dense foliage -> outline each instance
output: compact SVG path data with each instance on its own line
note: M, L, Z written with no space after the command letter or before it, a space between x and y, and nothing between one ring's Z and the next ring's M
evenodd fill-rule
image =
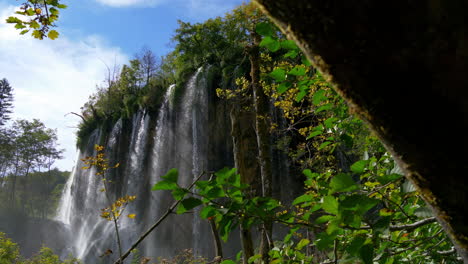
M55 255L51 249L46 247L42 247L38 253L29 259L26 259L21 256L19 252L19 246L5 235L5 234L0 232L0 264L79 264L80 261L72 257L66 260L61 261L57 255Z
M54 162L61 158L62 150L58 148L56 131L45 126L40 120L35 119L31 120L16 120L10 125L0 125L0 209L2 214L9 215L15 212L32 217L46 218L53 215L64 184L70 172L62 172L52 167ZM4 121L8 119L7 114L11 112L12 104L11 88L7 81L4 79L0 81L2 110L3 114L0 120Z

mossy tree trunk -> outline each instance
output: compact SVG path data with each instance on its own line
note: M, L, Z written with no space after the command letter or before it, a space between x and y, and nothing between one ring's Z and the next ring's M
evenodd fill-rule
M269 119L270 114L269 109L269 100L262 87L260 81L260 53L259 46L261 39L260 35L255 32L253 29L250 34L252 42L251 46L247 48L251 67L250 75L251 79L251 85L253 93L253 98L255 113L255 127L258 149L258 158L260 166L262 185L262 196L267 197L272 197L272 170L270 144ZM260 252L264 263L268 263L269 257L268 253L271 248L272 226L272 222L265 222L261 228L261 235Z
M234 105L233 105L230 113L232 130L231 133L233 140L233 146L235 165L239 174L241 175L241 182L250 185L250 189L248 190L247 197L254 197L261 194L261 184L259 180L260 170L257 158L257 144L254 123L255 125L255 116L251 109L251 102L250 101ZM243 263L247 264L247 260L254 255L254 247L250 228L246 228L241 225L240 228L240 232L243 255Z

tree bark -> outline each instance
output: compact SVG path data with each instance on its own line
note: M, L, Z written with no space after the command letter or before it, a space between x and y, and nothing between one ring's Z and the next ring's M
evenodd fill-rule
M413 182L455 245L460 256L468 263L468 202L468 186L465 181L468 168L465 155L455 154L468 148L466 136L468 125L468 23L466 17L468 2L463 0L445 1L441 0L421 1L379 1L365 0L358 3L343 0L327 1L287 0L254 0L274 21L290 39L294 39L314 65L319 69L351 107L351 111L361 117L379 137L404 171L407 178Z
M260 55L259 44L262 38L253 29L250 34L253 42L252 46L248 48L249 58L251 66L251 70L250 74L253 93L255 113L256 134L258 149L258 158L260 166L262 183L262 197L272 197L272 175L271 158L270 141L269 122L268 118L270 113L268 105L269 101L267 95L264 93L263 88L260 83ZM264 263L269 263L269 251L272 247L271 243L272 231L272 222L267 220L263 224L261 231L260 253Z
M249 192L245 195L249 198L257 196L261 194L261 184L257 177L260 175L260 170L257 158L257 144L255 130L253 125L255 121L254 113L248 110L244 110L251 108L251 101L233 105L232 106L230 116L232 129L231 133L233 140L233 147L235 166L238 172L241 176L241 182L249 185L251 188L245 191ZM241 225L240 228L241 243L243 254L243 263L248 264L248 259L254 255L254 249L251 231L250 228L246 228Z

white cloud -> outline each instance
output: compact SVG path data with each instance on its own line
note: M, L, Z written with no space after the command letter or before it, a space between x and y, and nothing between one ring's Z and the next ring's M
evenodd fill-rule
M64 116L70 112L79 112L80 108L86 101L89 95L95 91L96 84L100 84L104 78L107 70L104 61L107 65L122 64L127 61L127 56L118 48L111 46L98 36L88 36L83 40L75 42L66 38L66 34L55 41L45 40L35 40L30 35L20 36L18 31L11 25L5 23L5 18L14 13L15 6L4 6L0 6L0 78L7 78L14 90L14 118L21 118L28 119L37 118L44 122L47 127L57 129L60 146L66 149L64 160L56 163L62 169L71 169L75 158L75 133L79 118L72 115ZM62 33L67 30L61 28Z

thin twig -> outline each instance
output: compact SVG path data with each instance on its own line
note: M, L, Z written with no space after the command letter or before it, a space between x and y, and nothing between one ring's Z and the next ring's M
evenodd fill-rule
M334 264L338 264L338 241L336 238L334 241L334 250L333 248L334 254Z
M183 199L176 201L175 201L164 214L144 233L143 233L137 241L127 250L125 254L122 255L120 259L115 262L114 263L114 264L118 264L129 256L132 250L134 250L148 235L166 219L178 205L182 200ZM203 171L187 189L189 190L196 184L205 173Z

